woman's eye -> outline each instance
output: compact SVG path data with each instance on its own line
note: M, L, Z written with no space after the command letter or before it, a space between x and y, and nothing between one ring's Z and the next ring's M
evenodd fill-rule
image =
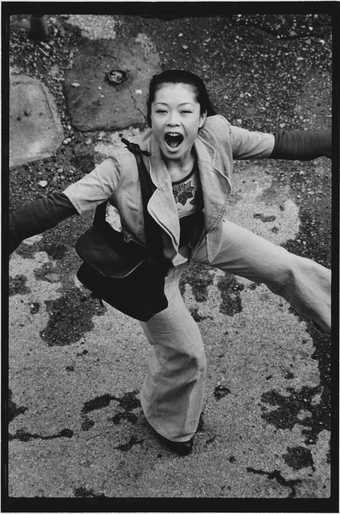
M193 111L185 110L181 112L183 113L181 114L191 114L192 112Z
M156 113L160 114L164 114L167 112L164 110L156 110Z

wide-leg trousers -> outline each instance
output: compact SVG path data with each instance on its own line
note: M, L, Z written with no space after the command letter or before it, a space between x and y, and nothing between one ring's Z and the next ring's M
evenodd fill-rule
M179 279L184 265L171 269L165 281L165 293L168 299L168 308L152 317L147 323L142 322L142 326L148 340L152 347L152 356L149 363L149 371L142 388L141 395L142 407L148 423L159 433L172 441L187 441L195 434L203 406L206 371L206 359L202 338L198 327L185 305L179 290ZM324 331L329 332L331 323L331 271L310 259L297 256L253 233L229 221L223 221L218 228L210 236L210 246L208 252L206 236L194 248L191 261L213 266L220 269L267 285L270 290L286 299L302 316L313 321Z

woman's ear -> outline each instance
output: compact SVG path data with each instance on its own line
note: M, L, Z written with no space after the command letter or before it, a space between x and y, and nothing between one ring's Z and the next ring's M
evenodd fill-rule
M199 129L202 128L206 120L207 116L207 112L205 111L204 113L200 115L199 125Z

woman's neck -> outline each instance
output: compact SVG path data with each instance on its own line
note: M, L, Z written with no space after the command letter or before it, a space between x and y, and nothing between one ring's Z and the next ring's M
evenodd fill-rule
M166 166L172 181L176 181L180 180L189 174L192 169L194 165L195 159L193 152L189 153L184 159L167 159L163 157Z

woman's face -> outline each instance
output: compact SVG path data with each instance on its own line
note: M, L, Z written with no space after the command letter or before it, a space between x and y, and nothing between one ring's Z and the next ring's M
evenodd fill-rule
M206 117L206 113L200 114L200 104L197 102L194 88L190 84L176 83L164 83L156 92L154 100L151 106L151 125L153 133L160 147L162 153L165 158L171 160L179 160L183 161L191 152L192 147L199 130L204 124Z

